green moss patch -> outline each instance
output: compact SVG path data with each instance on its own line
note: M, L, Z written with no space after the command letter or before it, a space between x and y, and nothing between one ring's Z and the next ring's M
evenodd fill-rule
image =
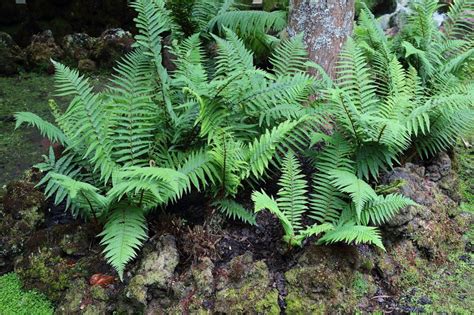
M34 309L34 314L41 315L53 314L54 310L51 302L47 300L45 296L35 291L23 291L19 277L14 273L10 273L0 277L0 314L9 315L13 315L32 314Z

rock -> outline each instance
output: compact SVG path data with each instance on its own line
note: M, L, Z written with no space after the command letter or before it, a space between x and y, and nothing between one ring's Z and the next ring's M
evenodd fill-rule
M0 194L2 201L0 204L0 274L4 271L10 271L13 267L13 262L17 256L24 250L25 244L30 237L44 221L44 217L45 200L44 196L35 186L37 180L31 172L27 172L25 178L21 180L11 182L6 185L5 190L0 189Z
M97 61L101 67L112 68L121 57L132 50L132 46L134 42L133 37L131 33L120 28L112 28L114 29L109 29L103 32L98 40L96 48L94 52L94 57Z
M35 184L31 182L23 180L9 182L6 187L6 192L3 198L3 207L6 212L11 214L20 215L19 220L23 216L27 217L31 215L33 221L28 222L29 227L32 229L36 226L38 222L36 218L39 212L44 211L45 201L45 197L39 190L35 188Z
M109 298L105 289L98 286L89 286L84 279L76 279L67 291L60 303L56 309L56 314L92 314L102 314L107 313L107 302Z
M385 176L382 182L387 183L403 180L403 184L399 189L399 193L417 202L420 206L410 206L400 210L383 228L387 233L385 238L387 242L395 244L405 239L412 240L415 246L429 258L435 258L439 260L445 259L448 254L448 248L451 250L462 247L462 234L466 231L470 220L463 218L457 210L457 205L446 193L441 186L441 174L446 175L445 178L452 178L451 163L447 154L441 154L439 158L434 160L432 164L425 168L408 163L403 167L397 167ZM429 179L436 179L436 182Z
M176 246L176 241L173 235L165 235L160 238L155 250L145 253L140 266L135 275L131 280L127 288L127 297L137 301L142 304L146 304L149 288L165 290L169 288L170 282L173 277L175 269L179 261L179 255Z
M278 302L278 291L271 287L271 280L269 271L267 265L262 261L254 261L250 252L231 260L223 269L218 272L221 276L216 279L216 289L214 311L219 313L236 314L234 313L271 314L280 314L280 310Z
M18 258L15 262L15 271L20 277L23 283L27 289L35 289L45 294L51 301L56 302L61 300L66 289L71 287L71 282L77 269L71 266L68 261L60 257L58 253L48 248L44 247L36 251Z
M20 70L26 66L26 56L24 52L13 40L9 34L0 31L0 75L12 75L17 74Z
M83 226L78 226L76 230L69 233L63 235L60 241L59 245L61 249L66 255L79 256L84 256L88 253L90 244L90 240L93 239L93 235L91 235L91 230L90 228L86 230L81 227Z
M90 72L97 70L97 68L96 64L93 60L89 59L80 59L78 63L78 69L79 71Z
M40 70L45 70L49 73L54 73L54 68L51 62L51 59L57 60L63 57L63 51L56 43L52 33L50 30L48 30L33 36L31 44L26 48L27 59L31 67Z
M85 33L73 33L65 36L62 41L62 47L65 53L65 57L78 62L85 59L90 59L93 54L93 51L97 43L98 39L91 37Z
M356 295L347 293L344 288L352 287L354 273L358 265L358 255L355 247L345 246L329 246L331 247L311 245L298 260L297 265L285 273L286 286L288 293L285 298L287 314L333 313L345 313L353 311L356 303Z

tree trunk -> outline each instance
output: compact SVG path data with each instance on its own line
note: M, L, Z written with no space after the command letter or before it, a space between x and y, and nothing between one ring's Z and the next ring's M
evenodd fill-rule
M354 16L354 0L290 0L290 7L288 31L289 36L292 37L304 31L304 41L309 53L309 58L322 66L331 77L335 77L335 65L340 51L347 38L352 32Z

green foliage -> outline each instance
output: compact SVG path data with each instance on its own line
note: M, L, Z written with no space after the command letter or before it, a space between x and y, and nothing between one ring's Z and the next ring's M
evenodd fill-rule
M316 174L312 189L314 192L311 196L312 202L308 201L308 190L307 183L301 171L301 167L294 154L288 153L283 162L282 174L279 184L280 188L276 200L262 192L254 192L252 196L255 206L255 212L267 209L279 219L285 232L284 239L287 243L293 246L302 244L303 240L314 235L323 234L318 243L326 243L343 242L356 244L363 243L372 244L384 249L380 234L377 228L368 224L382 224L390 219L400 209L409 205L415 205L414 201L397 194L392 194L385 196L380 196L366 183L349 171L344 171L344 166L336 166L338 160L331 160L319 159L323 175ZM311 225L303 226L303 217L308 211L313 214L309 216L319 221ZM344 150L335 150L334 144L330 147L331 155ZM329 163L333 163L330 170L324 171Z
M255 206L255 212L267 209L279 219L285 231L284 241L292 246L301 245L304 239L313 235L316 235L333 228L332 224L313 225L303 230L303 215L307 210L308 206L307 193L308 190L306 181L301 171L301 165L297 160L293 153L288 153L283 162L282 175L279 182L280 189L276 200L269 196L264 192L254 192L252 196Z
M119 62L109 86L104 92L96 93L86 77L61 64L54 62L58 95L73 98L69 106L63 113L52 101L51 108L56 124L49 123L30 113L17 113L18 125L25 123L35 126L53 142L60 142L66 149L61 157L55 157L53 150L38 167L46 173L39 185L44 185L47 197L53 197L56 203L65 202L74 214L105 224L101 236L106 258L122 279L125 265L135 257L140 246L146 238L146 215L155 209L176 201L194 189L202 191L215 199L214 206L228 216L255 225L255 216L233 199L244 184L257 183L267 176L269 169L280 165L280 154L290 149L300 151L306 149L310 141L309 135L319 117L310 115L317 112L313 104L303 104L315 90L315 79L307 75L303 63L304 55L300 38L282 42L274 57L279 70L274 73L256 68L252 54L237 35L228 28L222 28L226 38L213 36L218 48L215 67L208 66L199 33L185 38L162 0L136 0L131 5L138 13L136 20L138 31L134 50ZM171 71L162 66L163 37L170 34L173 40L170 49L175 56L175 70ZM282 68L282 58L292 58L293 54L298 62L287 68Z
M387 38L367 8L361 11L359 23L355 31L356 44L362 52L368 68L377 86L376 93L386 99L393 113L392 117L400 117L400 114L392 110L402 111L403 115L399 121L404 128L397 128L399 135L395 139L404 139L408 134L410 146L414 146L418 153L426 157L453 146L460 135L465 134L474 121L472 74L468 69L472 63L474 39L472 35L472 25L468 23L474 4L471 0L457 0L452 3L447 14L448 18L444 25L444 32L435 25L433 14L438 8L438 1L432 0L412 1L412 12L407 23L395 38ZM394 143L388 143L393 151L389 156L406 149Z
M47 300L45 296L35 291L23 291L19 277L14 273L10 273L0 276L0 313L7 315L24 315L31 314L46 315L53 314L54 310L51 302Z
M243 39L247 47L259 54L268 53L270 48L280 41L273 35L285 29L287 22L287 10L279 10L270 12L253 10L249 10L244 1L232 0L196 0L193 6L191 14L193 22L195 26L195 32L212 33L223 35L226 28L231 30Z

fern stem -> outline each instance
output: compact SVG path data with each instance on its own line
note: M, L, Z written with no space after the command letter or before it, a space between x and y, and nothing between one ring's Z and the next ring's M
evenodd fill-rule
M353 120L348 110L342 97L340 93L339 92L339 97L342 105L347 116L348 117L355 135L356 141L358 145L360 144L359 135L355 127L354 121Z
M95 210L93 208L92 204L85 194L82 191L80 192L81 194L87 202L89 206L95 222L96 224L98 221Z
M385 130L387 126L387 124L385 124L382 129L377 139L377 143L380 143L381 138L383 134L383 133Z

